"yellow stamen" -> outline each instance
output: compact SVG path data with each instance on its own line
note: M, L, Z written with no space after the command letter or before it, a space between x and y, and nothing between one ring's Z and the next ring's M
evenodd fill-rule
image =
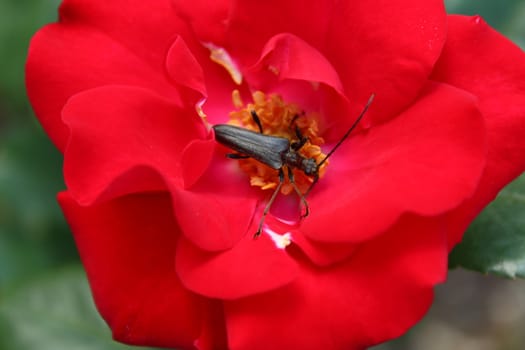
M295 131L297 127L302 135L309 139L298 152L305 158L314 158L318 164L327 156L322 153L320 146L325 143L323 138L318 135L319 131L316 114L306 113L295 104L287 103L277 94L267 95L260 91L253 93L253 102L246 105L242 102L239 91L235 90L232 94L233 105L237 108L229 114L230 119L229 124L243 127L250 130L258 132L259 130L251 115L251 110L255 110L261 122L264 134L288 138L291 143L299 141ZM250 185L259 187L263 190L275 189L279 181L278 171L267 166L251 158L238 160L240 167L250 178ZM304 193L311 185L313 178L305 175L301 169L293 169L294 178L299 189ZM295 192L287 177L280 191L283 195ZM325 161L319 170L319 177L323 176L329 162Z
M233 104L235 108L239 109L243 107L244 103L242 100L239 90L234 90L232 94L232 98Z

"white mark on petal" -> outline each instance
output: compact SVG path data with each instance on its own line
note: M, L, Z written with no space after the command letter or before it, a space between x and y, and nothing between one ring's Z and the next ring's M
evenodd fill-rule
M264 232L270 237L278 249L282 249L283 250L292 243L292 240L291 235L289 232L284 234L279 234L269 229L270 228L265 228Z

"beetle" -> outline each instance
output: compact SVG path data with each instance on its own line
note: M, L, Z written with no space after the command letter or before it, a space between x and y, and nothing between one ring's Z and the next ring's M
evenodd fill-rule
M295 132L298 140L292 142L287 138L263 134L263 129L259 118L254 110L250 111L252 118L258 127L260 132L252 131L241 127L225 124L217 124L212 127L215 134L215 141L237 152L225 155L233 159L239 159L252 158L278 171L279 175L279 182L265 207L256 232L254 238L260 236L265 218L284 182L286 168L289 181L300 199L305 209L305 213L301 215L301 219L309 216L309 207L306 198L319 179L319 170L321 166L350 135L365 114L376 95L372 94L358 117L337 143L320 162L316 163L315 159L302 156L299 151L308 139L302 135L296 126ZM293 172L294 168L300 169L305 175L313 177L312 184L303 195L295 183Z

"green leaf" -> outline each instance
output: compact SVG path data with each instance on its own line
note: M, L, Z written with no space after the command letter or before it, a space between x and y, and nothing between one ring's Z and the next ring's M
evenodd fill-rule
M28 0L2 0L0 3L0 63L0 77L0 107L5 107L9 110L27 110L28 106L24 92L24 71L25 61L29 40L38 29L47 23L56 21L57 17L57 10L60 0L48 0L44 1Z
M525 42L523 14L525 13L525 3L521 0L507 0L504 2L500 2L492 0L479 0L475 1L457 0L445 0L444 2L448 13L470 15L481 15L487 23L506 36L519 46L525 48Z
M449 266L452 268L460 266L469 269L486 273L490 273L508 278L525 277L525 175L522 176L502 190L495 201L490 204L472 224L468 230L462 242L451 253Z
M0 293L3 286L19 279L24 279L35 273L38 274L54 266L79 260L72 236L69 231L55 197L57 192L65 188L61 175L62 157L39 128L35 125L24 127L19 126L10 128L4 133L0 131Z
M9 295L1 300L0 307L0 349L49 350L114 350L137 349L113 341L108 327L100 317L94 306L85 276L80 266L64 270L46 278L40 278L23 287L11 290Z

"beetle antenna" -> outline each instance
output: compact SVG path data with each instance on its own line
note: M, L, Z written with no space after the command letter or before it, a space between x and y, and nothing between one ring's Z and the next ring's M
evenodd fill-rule
M309 214L309 212L310 212L308 203L305 198L306 194L301 193L295 182L295 181L292 168L288 167L288 178L295 191L299 197L305 210L304 214L301 212L300 218L302 219L306 218Z
M355 121L340 140L338 142L330 151L326 156L318 165L319 168L333 153L334 153L350 134L355 128L358 124L367 111L375 96L375 94L372 94L369 99L367 103L358 117Z

